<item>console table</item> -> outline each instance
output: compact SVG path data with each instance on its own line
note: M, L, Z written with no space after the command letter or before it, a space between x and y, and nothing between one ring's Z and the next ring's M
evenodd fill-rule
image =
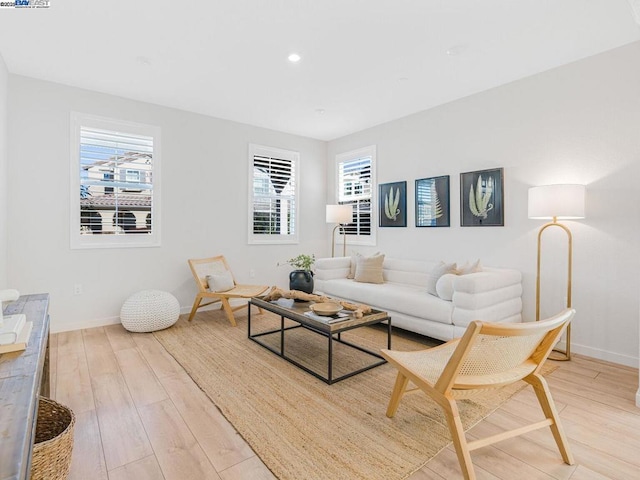
M6 315L25 313L27 321L33 321L33 327L26 351L0 354L0 480L28 480L30 476L31 457L37 417L38 399L40 395L49 397L49 362L48 358L49 320L48 310L49 294L25 295L8 305L4 311Z

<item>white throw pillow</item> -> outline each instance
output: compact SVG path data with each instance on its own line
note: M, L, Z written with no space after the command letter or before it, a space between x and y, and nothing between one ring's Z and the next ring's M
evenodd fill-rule
M458 274L461 275L465 275L467 274L481 272L482 268L481 261L478 259L477 261L473 263L467 262L462 266L458 268Z
M437 265L435 266L429 274L427 281L427 292L432 295L438 296L436 288L437 281L444 275L449 273L456 274L456 263L446 263L442 261Z
M212 292L225 292L233 289L235 285L231 272L227 271L216 274L207 275L206 277L209 289Z
M355 280L357 282L380 284L384 283L383 272L383 263L385 255L383 254L379 254L369 257L358 256L356 259Z
M452 273L448 273L443 275L437 280L436 287L437 296L442 299L448 301L452 301L452 297L454 292L453 284L458 275Z

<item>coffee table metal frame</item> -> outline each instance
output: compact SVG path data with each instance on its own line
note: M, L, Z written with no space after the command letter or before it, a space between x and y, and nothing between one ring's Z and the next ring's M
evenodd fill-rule
M341 338L341 333L365 326L382 323L387 323L387 348L391 349L392 325L390 316L385 312L373 309L372 313L358 319L352 316L342 321L331 323L324 322L305 316L304 312L309 310L310 302L297 302L290 308L274 303L266 301L259 297L254 297L249 300L248 307L248 338L312 375L330 385L386 363L386 361L379 353L355 344ZM324 376L286 355L285 346L285 331L298 328L303 328L326 337L327 341L328 355L327 376ZM334 341L358 350L379 359L378 361L335 378L333 374L333 345ZM252 334L251 329L251 309L252 305L274 313L280 316L280 328ZM261 341L260 337L280 332L280 351ZM285 326L285 318L294 321L298 325Z

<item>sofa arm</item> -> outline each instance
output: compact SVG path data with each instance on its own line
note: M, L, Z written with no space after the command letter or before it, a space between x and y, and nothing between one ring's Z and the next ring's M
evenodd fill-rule
M314 274L316 279L325 280L347 278L350 272L351 261L351 257L336 257L334 258L320 258L315 260L314 267Z
M471 294L475 294L492 291L514 285L521 285L522 279L521 272L511 269L496 269L492 270L488 269L480 272L458 276L453 283L454 293L461 292Z
M453 307L452 320L455 326L465 327L473 320L480 320L492 322L513 321L521 321L522 301L522 275L518 270L500 269L488 270L460 276L453 281L454 291L452 298Z

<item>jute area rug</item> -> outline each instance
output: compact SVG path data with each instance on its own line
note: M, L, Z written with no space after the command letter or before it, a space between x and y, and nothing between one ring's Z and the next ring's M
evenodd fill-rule
M320 479L402 479L419 469L451 442L445 419L437 405L421 393L405 396L395 417L389 420L385 414L397 371L386 364L332 385L326 384L248 339L246 314L237 315L238 326L232 328L220 310L201 312L189 323L184 316L171 328L153 334L209 397L253 449L275 476L283 480ZM307 360L310 366L326 370L326 339L302 328L287 332L286 347L290 355ZM522 386L493 391L489 395L459 402L463 424L469 428L493 411ZM371 348L386 348L386 330L375 327L362 327L342 336ZM334 361L338 375L346 368L354 368L372 359L346 348L334 348ZM423 349L435 345L423 337L394 334L392 348L406 350ZM267 312L261 315L252 310L252 328L265 329L279 324L279 318Z

